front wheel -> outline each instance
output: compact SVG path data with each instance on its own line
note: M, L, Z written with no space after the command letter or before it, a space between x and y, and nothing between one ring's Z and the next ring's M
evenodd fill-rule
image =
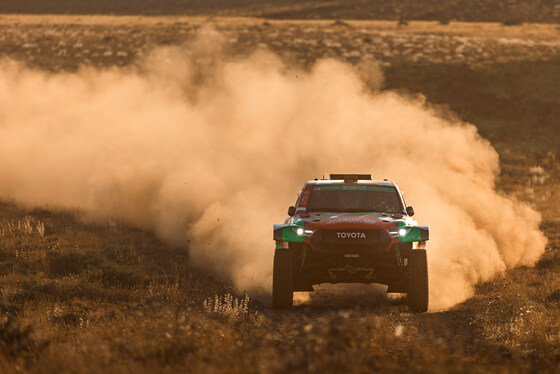
M408 289L407 300L408 306L411 311L420 313L428 311L429 294L427 258L426 251L421 249L411 250L408 259Z
M273 307L277 309L290 309L293 304L293 252L289 249L276 249L274 257L273 276L273 284L272 291Z

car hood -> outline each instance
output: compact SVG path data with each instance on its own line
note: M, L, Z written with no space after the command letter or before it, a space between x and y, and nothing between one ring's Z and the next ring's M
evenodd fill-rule
M366 229L367 228L391 228L398 227L400 222L406 223L408 217L400 214L378 213L351 213L329 212L323 212L319 213L312 213L293 216L293 223L297 225L303 223L306 228L313 229L358 228Z

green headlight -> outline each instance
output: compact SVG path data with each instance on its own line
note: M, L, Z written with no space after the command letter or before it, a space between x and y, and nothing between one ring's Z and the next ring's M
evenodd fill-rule
M314 231L314 230L309 229L305 229L301 227L291 227L291 230L299 236L305 236L309 237L313 235Z

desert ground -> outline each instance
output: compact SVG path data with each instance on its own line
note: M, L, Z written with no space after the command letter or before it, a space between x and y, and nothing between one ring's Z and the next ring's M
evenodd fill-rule
M491 19L494 23L429 20L398 21L398 15L385 21L343 19L344 12L334 19L297 20L286 17L245 18L238 10L231 17L183 16L139 16L127 11L121 16L81 15L17 15L6 4L0 17L0 58L52 73L71 72L88 67L104 69L132 67L154 47L187 44L201 27L212 27L224 36L226 53L234 57L267 48L303 71L325 56L356 64L375 60L384 73L383 89L410 95L424 94L428 103L475 125L482 136L490 141L500 155L501 171L496 183L500 192L526 202L543 214L541 229L548 238L548 246L534 267L512 268L476 286L474 296L450 309L422 314L409 313L405 299L369 293L321 292L297 304L291 312L274 311L268 303L248 296L227 281L192 266L185 247L169 245L152 232L116 219L90 223L78 206L75 210L44 206L24 206L7 197L0 204L0 372L260 372L558 372L560 365L560 171L560 28L553 22L553 3L550 12L527 23Z

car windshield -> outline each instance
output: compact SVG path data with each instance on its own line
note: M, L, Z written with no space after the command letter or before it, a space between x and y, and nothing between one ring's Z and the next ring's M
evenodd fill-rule
M396 213L403 214L404 209L398 192L394 186L376 185L338 185L334 186L317 186L313 187L307 207L308 212L328 211L329 212L377 212Z

